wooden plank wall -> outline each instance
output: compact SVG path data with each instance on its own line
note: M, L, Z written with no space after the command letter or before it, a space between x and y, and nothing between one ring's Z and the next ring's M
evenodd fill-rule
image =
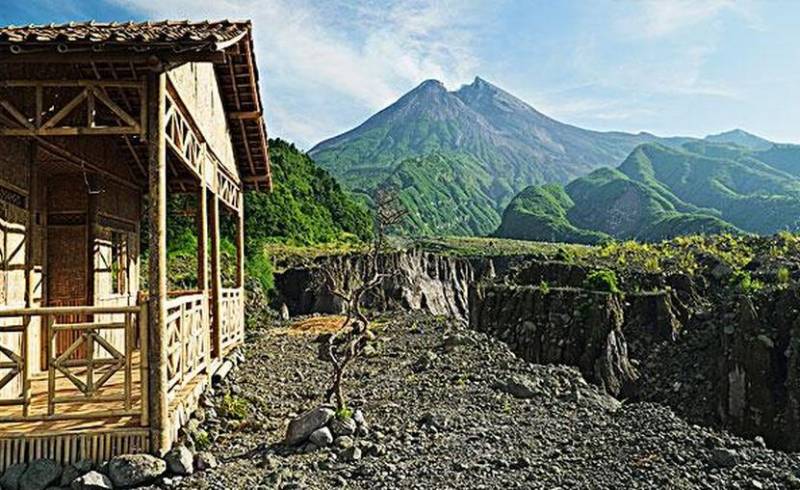
M42 296L42 229L40 224L34 227L31 233L27 233L29 215L28 202L32 198L29 186L30 175L29 170L30 148L28 144L16 139L0 138L0 308L24 307L26 303L27 284L26 273L28 247L33 246L31 278L35 286L32 306L40 306ZM28 366L32 373L36 373L39 366L39 335L38 320L34 320L28 345ZM20 353L22 346L22 335L18 333L0 333L0 345L6 346L16 353ZM20 395L21 387L21 375L0 390L0 399L14 398ZM23 321L18 318L0 320L3 325L19 325ZM9 371L0 368L0 379ZM7 361L6 356L0 355L0 360Z

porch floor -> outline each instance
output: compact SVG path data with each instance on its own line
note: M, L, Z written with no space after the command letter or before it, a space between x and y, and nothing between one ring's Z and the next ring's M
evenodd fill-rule
M108 413L125 410L124 401L82 401L59 403L55 406L55 417L69 417L69 419L47 419L48 407L48 381L47 372L31 378L31 402L29 406L28 420L0 421L0 437L12 435L33 435L41 433L83 432L102 429L142 428L140 415L115 416ZM141 393L140 353L135 351L132 357L131 410L141 413L142 398ZM124 393L124 370L120 369L104 383L100 393L104 397L121 397ZM65 376L57 371L56 382L56 393L58 397L67 397L80 396L82 392ZM22 418L22 406L0 406L0 418ZM82 373L77 372L79 379Z

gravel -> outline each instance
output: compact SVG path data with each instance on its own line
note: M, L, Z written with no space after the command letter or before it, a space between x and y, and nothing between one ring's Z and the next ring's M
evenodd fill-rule
M194 489L273 488L433 489L466 488L598 489L627 488L773 489L800 488L800 455L764 449L763 444L687 423L666 407L652 403L619 403L585 382L575 368L533 365L517 359L503 343L463 328L457 322L412 314L396 314L379 323L373 354L353 364L347 384L351 407L361 411L369 430L346 441L309 452L282 444L289 420L319 405L329 374L327 365L317 359L313 335L301 334L279 326L251 332L244 352L247 360L216 390L217 398L232 392L249 401L250 415L243 423L210 416L203 425L213 442L209 451L217 457L218 466L181 479L174 488Z

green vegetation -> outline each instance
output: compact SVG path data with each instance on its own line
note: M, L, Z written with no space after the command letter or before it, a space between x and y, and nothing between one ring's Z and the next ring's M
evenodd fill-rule
M501 219L491 196L493 180L479 162L469 155L433 153L422 157L410 158L400 163L379 186L397 189L402 203L409 212L408 218L399 231L419 235L433 236L450 235L485 235L496 229Z
M229 394L225 394L220 405L220 411L222 416L226 418L238 420L243 420L247 418L250 412L250 407L248 401L242 398Z
M750 294L762 290L764 287L764 283L757 279L753 279L748 271L736 270L731 276L731 285L740 292L744 294Z
M340 420L344 420L352 418L353 412L353 410L346 406L344 406L336 411L335 413L335 417Z
M786 285L790 282L791 278L791 273L787 267L780 267L776 273L776 282L780 285Z
M619 293L620 291L618 284L618 280L615 272L607 269L594 271L588 274L584 282L584 287L587 289L612 293Z
M787 171L792 168L787 162L795 162L795 173L800 166L800 147L781 146L779 158L774 147L767 150L750 150L740 146L694 141L677 148L656 144L647 144L637 147L619 167L599 169L562 187L555 185L529 187L514 198L504 213L502 222L495 234L503 237L583 243L601 243L609 238L653 242L683 235L741 233L771 234L783 230L796 230L800 225L800 179ZM771 166L771 162L780 162L781 167Z
M252 192L246 193L246 238L249 250L253 250L269 242L278 242L304 245L342 241L357 241L369 239L372 232L372 218L366 207L342 190L337 181L293 145L279 139L272 139L269 148L274 187L272 193Z

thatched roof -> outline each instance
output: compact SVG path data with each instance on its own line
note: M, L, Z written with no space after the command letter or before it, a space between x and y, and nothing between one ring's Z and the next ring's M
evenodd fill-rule
M156 22L99 23L95 22L0 27L0 63L48 61L62 56L78 63L95 59L148 59L153 62L190 61L208 61L214 63L224 105L230 119L230 129L240 173L248 187L258 189L272 187L267 149L267 134L265 126L252 38L252 25L249 21L235 22L225 20L217 22L164 21Z

